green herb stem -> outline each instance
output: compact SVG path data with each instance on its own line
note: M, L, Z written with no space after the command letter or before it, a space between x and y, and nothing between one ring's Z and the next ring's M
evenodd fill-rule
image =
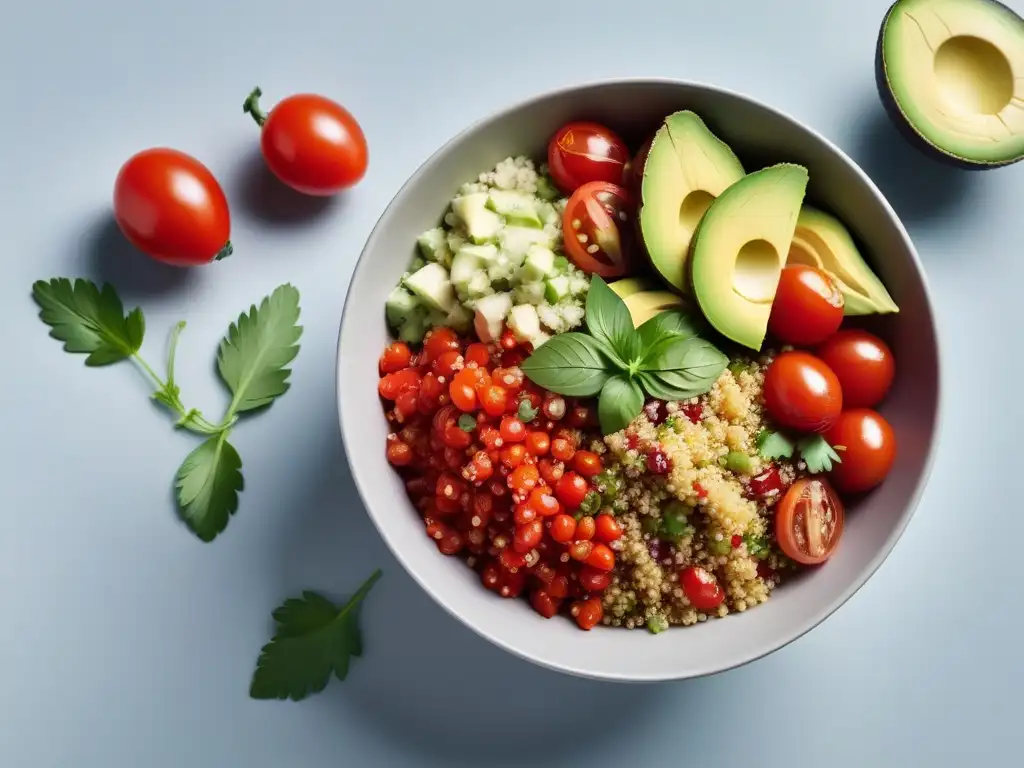
M250 114L256 123L261 127L264 125L267 116L260 108L259 103L259 99L262 95L261 89L257 86L251 92L243 104L243 112Z

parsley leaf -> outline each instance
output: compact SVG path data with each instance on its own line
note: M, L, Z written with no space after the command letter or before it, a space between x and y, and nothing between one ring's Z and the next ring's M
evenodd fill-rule
M359 624L359 613L362 602L381 575L379 568L340 609L316 592L304 591L301 598L291 598L272 613L277 624L276 632L271 641L262 648L250 687L250 697L257 699L288 699L298 701L323 690L330 680L332 672L339 680L346 680L352 658L362 656L362 639Z
M242 462L236 450L227 440L228 431L224 431L202 443L186 457L177 474L176 484L178 509L188 526L203 542L210 542L226 528L230 516L236 512L238 507L238 492L243 489Z
M756 443L759 455L766 459L792 458L795 448L794 442L781 433L763 429L757 434Z
M87 366L105 366L133 356L140 349L145 333L145 322L141 309L136 307L126 317L122 302L114 288L106 282L100 290L95 283L85 279L54 278L48 281L36 281L33 285L33 297L40 308L40 319L51 327L50 336L64 342L64 350L70 353L89 353L85 361Z
M221 341L218 357L218 369L222 378L234 395L224 423L226 425L236 413L257 409L270 403L289 389L290 384L287 380L292 370L284 367L295 358L299 350L297 342L303 330L297 323L300 312L298 291L289 284L283 284L263 300L259 308L252 304L249 314L240 314L237 323L232 323L225 338Z
M800 440L798 444L802 459L806 463L808 471L813 474L831 471L833 467L833 462L841 463L841 458L821 434L806 437Z

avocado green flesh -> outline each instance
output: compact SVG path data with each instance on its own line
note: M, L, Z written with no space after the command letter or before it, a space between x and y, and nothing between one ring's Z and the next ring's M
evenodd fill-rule
M772 304L782 269L787 259L808 182L808 170L798 165L780 164L747 175L726 189L711 205L702 220L694 239L691 261L693 289L701 309L710 324L723 336L751 349L759 350L765 337Z
M788 254L787 264L802 264L815 267L828 273L837 283L844 297L844 315L858 315L897 313L899 309L881 281L870 268L858 249L846 227L835 217L805 204L800 213Z
M640 232L653 269L670 287L681 293L688 293L687 264L692 238L703 215L714 199L745 174L743 167L730 148L714 135L697 115L688 110L671 114L654 136L644 167L641 185Z
M879 49L886 87L897 109L914 133L935 150L968 163L984 165L1006 164L1024 158L1024 21L1010 9L992 0L898 0L888 13L882 28Z

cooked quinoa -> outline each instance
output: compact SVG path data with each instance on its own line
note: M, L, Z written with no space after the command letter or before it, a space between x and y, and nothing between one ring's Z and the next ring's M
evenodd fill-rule
M758 454L756 440L762 426L764 372L771 357L765 356L755 361L740 361L726 369L707 395L690 401L664 404L653 418L648 408L625 429L594 442L592 449L605 455L606 483L616 487L604 495L624 528L624 536L615 543L617 562L612 585L604 594L604 624L629 628L646 627L656 632L670 625L689 625L736 611L742 612L766 601L790 563L775 546L768 522L778 493L754 501L750 492L750 480L768 467ZM684 594L678 574L688 566L699 566L714 574L725 593L725 601L708 615L695 609ZM785 485L796 479L798 468L790 462L775 462Z

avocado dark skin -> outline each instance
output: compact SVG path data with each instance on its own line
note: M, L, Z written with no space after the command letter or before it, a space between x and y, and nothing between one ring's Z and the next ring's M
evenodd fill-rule
M930 142L913 128L911 124L901 111L890 89L883 54L883 43L886 26L893 11L899 3L896 1L887 11L882 21L876 43L875 66L875 77L878 94L888 116L899 132L907 141L926 156L955 168L972 171L982 171L1005 167L1020 162L1024 157L999 162L995 161L983 163L972 162L943 151ZM987 0L993 5L999 6L1015 16L1016 12L996 0Z

